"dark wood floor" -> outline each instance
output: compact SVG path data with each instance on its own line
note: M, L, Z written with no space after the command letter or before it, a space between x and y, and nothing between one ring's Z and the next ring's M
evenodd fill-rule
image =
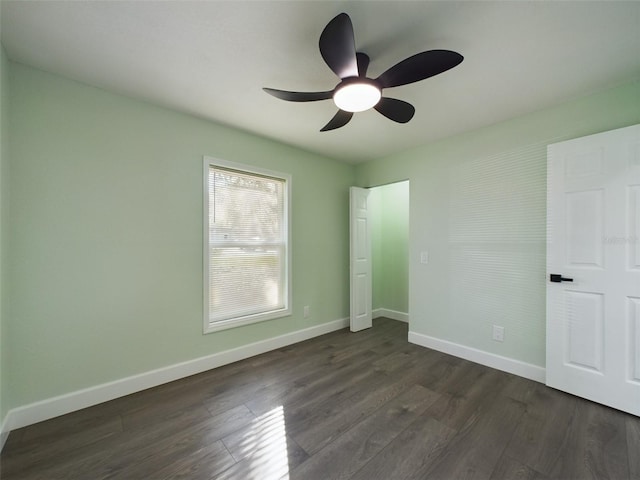
M263 480L270 479L536 479L640 479L640 419L545 387L544 385L407 343L407 324L379 318L372 329L354 334L344 330L12 432L1 455L0 477L4 479L162 479L166 478Z

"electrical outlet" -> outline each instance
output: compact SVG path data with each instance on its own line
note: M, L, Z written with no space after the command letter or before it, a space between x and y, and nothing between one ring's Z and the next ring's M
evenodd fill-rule
M420 255L420 262L423 264L428 264L428 251L422 251Z
M492 337L494 341L503 342L504 340L504 327L502 326L493 325L492 336Z
M304 306L303 313L304 311L304 318L309 318L310 314L309 306Z

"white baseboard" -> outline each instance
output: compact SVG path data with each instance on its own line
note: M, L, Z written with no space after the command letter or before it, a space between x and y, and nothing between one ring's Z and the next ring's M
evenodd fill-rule
M183 362L111 382L84 389L12 409L7 414L2 424L0 450L10 431L19 428L85 408L166 383L251 357L335 331L349 326L349 318L333 321L210 355Z
M379 308L372 311L372 317L375 318L384 317L403 322L408 323L409 321L409 317L408 313L401 312L393 310L383 308Z
M455 343L410 331L408 335L408 341L412 343L458 357L493 368L510 373L542 383L545 383L546 372L545 368L506 357L494 354Z
M0 451L2 450L8 437L10 432L8 428L5 428L5 427L7 423L8 413L3 420L0 422Z

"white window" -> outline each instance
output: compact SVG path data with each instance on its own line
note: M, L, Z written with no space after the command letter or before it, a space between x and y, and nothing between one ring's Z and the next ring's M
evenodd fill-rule
M291 176L244 165L205 157L204 162L205 191L204 208L204 333L290 315L290 244L289 224Z

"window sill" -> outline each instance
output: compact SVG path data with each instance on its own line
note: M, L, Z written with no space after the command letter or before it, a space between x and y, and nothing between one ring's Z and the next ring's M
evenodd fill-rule
M243 316L225 320L213 321L206 320L205 322L203 334L207 334L223 330L225 330L275 319L292 315L291 308L287 308L259 314Z

